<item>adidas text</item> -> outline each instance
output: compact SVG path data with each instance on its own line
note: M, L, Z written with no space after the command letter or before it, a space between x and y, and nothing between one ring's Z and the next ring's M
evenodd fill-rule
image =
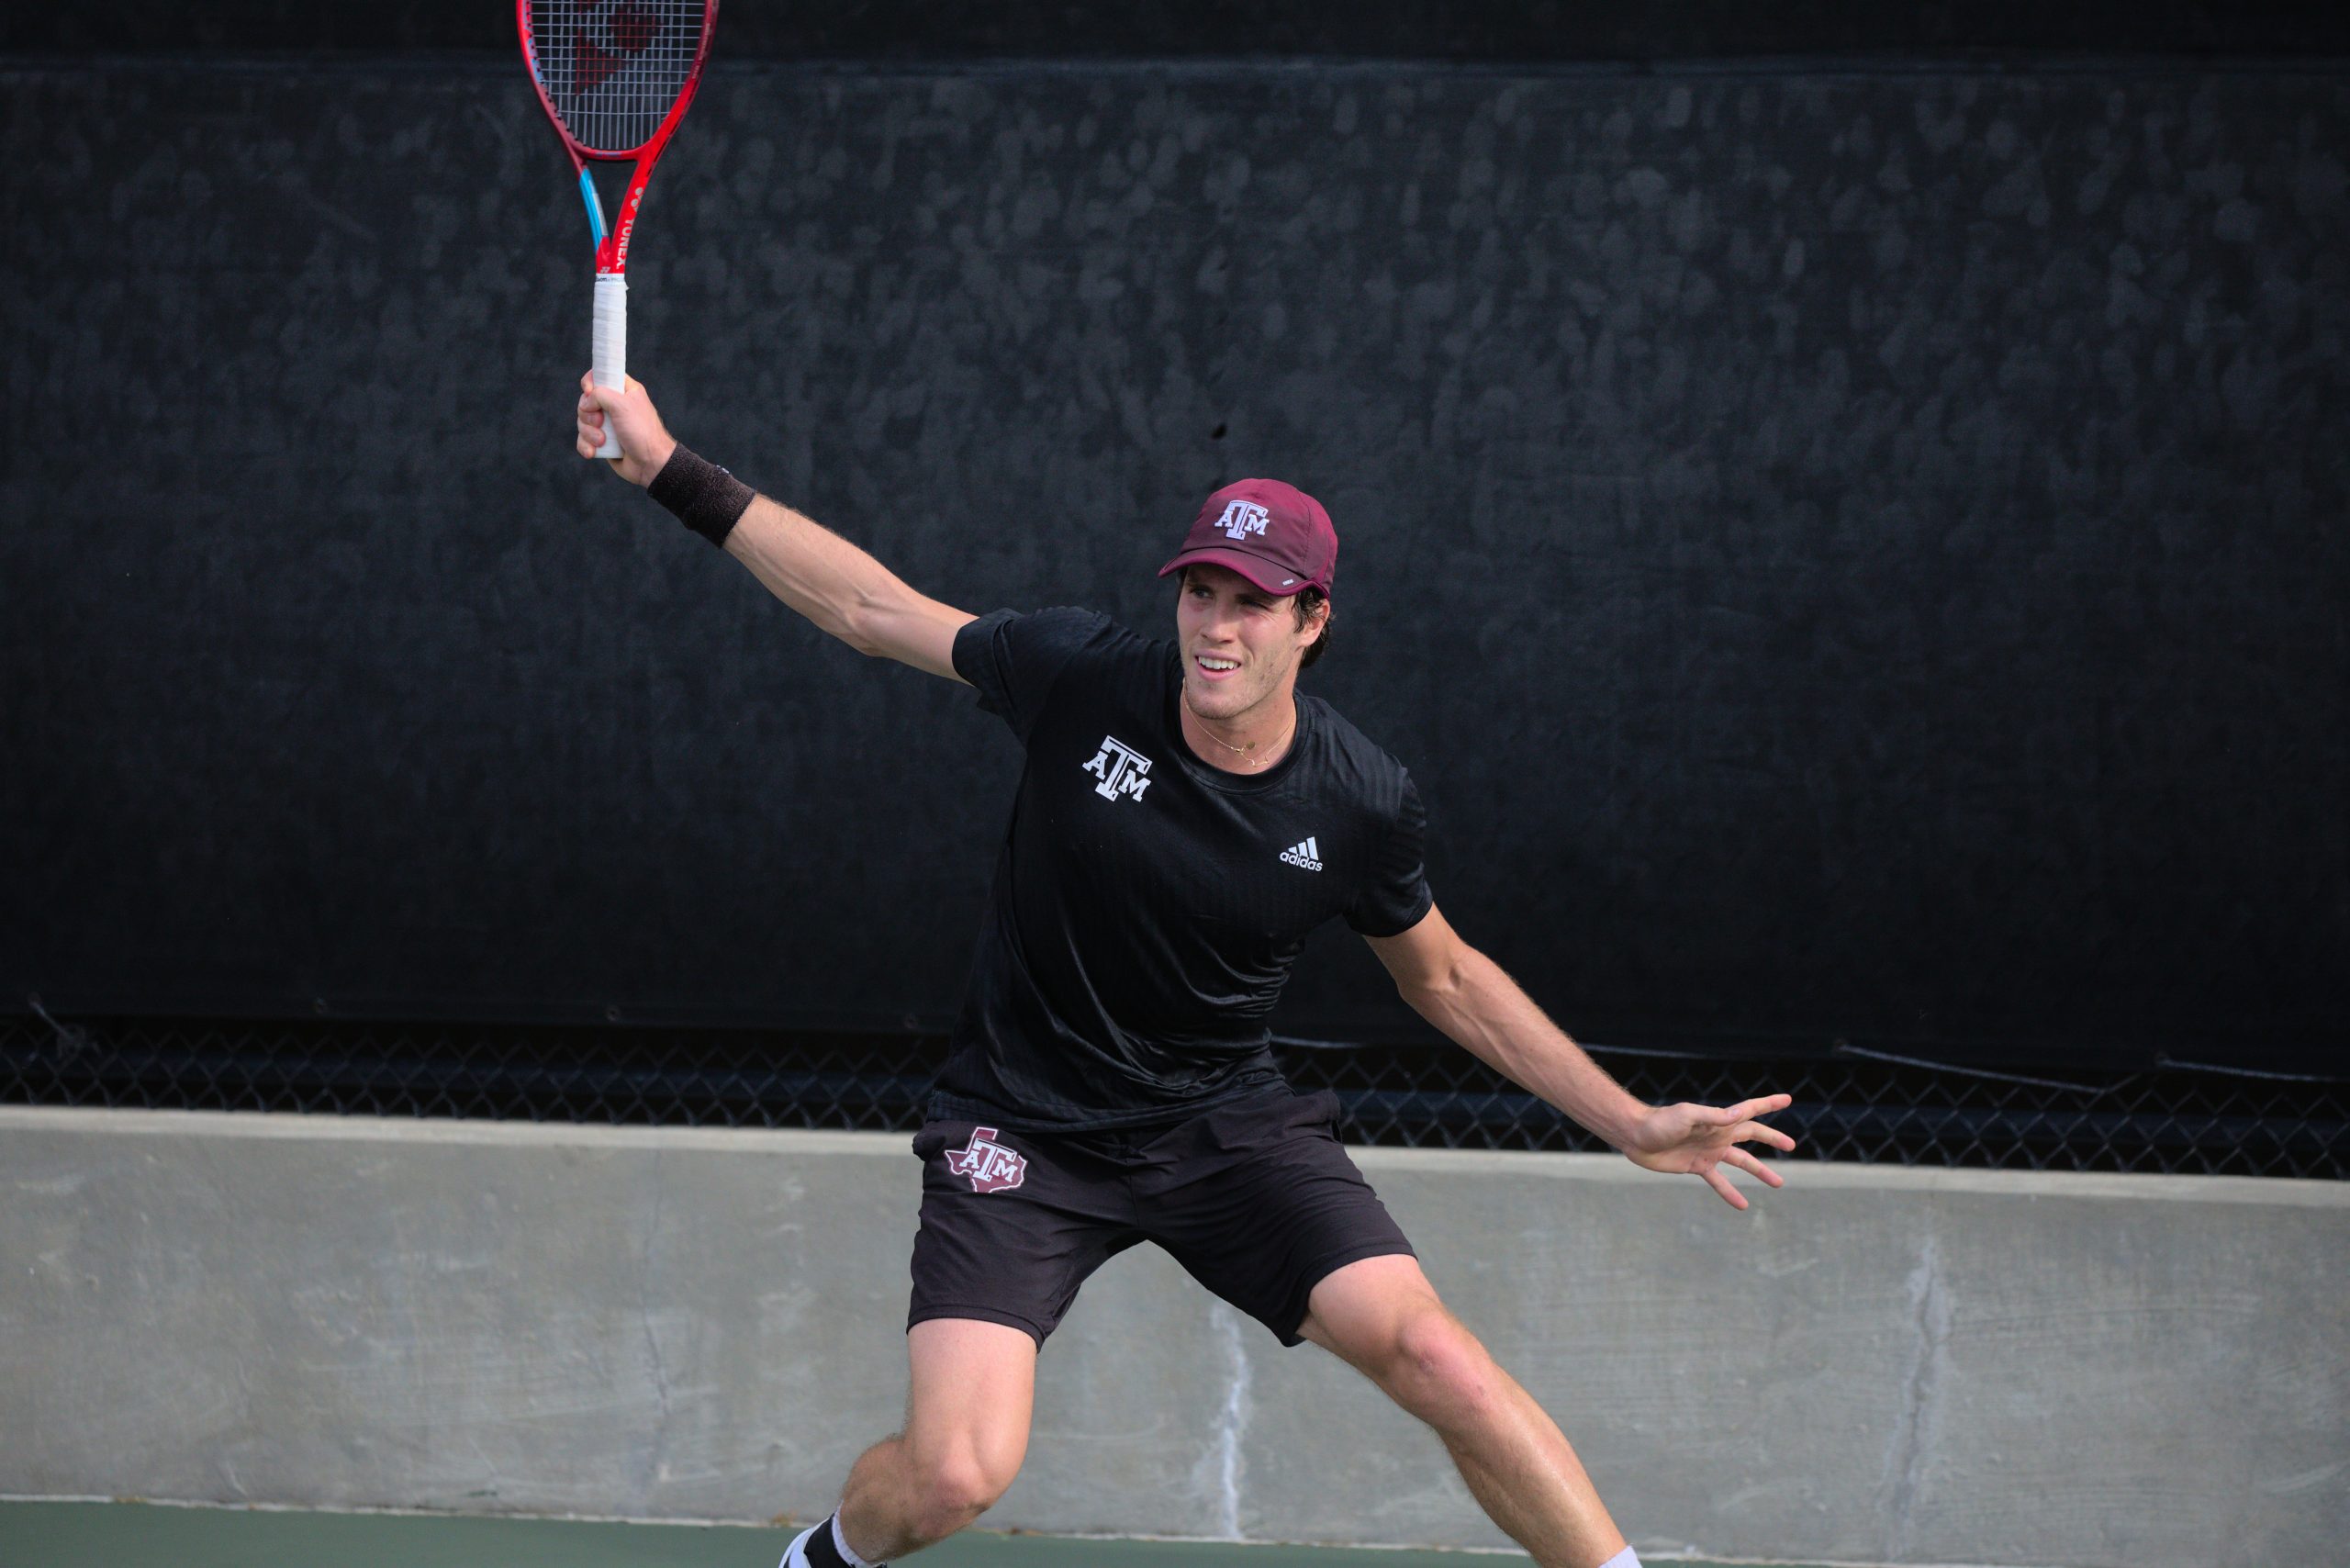
M1317 872L1324 868L1315 836L1310 837L1282 852L1279 857L1282 862Z

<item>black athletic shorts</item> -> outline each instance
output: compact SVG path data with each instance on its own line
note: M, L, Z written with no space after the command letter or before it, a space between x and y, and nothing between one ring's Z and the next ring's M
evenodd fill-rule
M1413 1253L1413 1249L1335 1137L1337 1098L1328 1091L1304 1095L1276 1090L1212 1108L1175 1126L1077 1134L1004 1132L968 1120L927 1121L912 1142L925 1170L908 1326L931 1318L975 1318L1024 1329L1041 1345L1068 1311L1084 1280L1106 1260L1146 1239L1158 1244L1209 1291L1260 1322L1287 1346L1297 1344L1312 1287L1340 1266L1371 1256Z

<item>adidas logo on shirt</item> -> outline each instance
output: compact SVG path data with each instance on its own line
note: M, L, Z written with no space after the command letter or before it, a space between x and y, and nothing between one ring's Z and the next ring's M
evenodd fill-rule
M1315 836L1310 837L1282 852L1279 857L1282 862L1317 872L1324 868Z

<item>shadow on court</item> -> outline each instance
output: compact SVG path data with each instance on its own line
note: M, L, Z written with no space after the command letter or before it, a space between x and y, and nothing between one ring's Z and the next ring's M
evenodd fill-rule
M129 1562L169 1563L173 1568L774 1568L792 1531L746 1527L260 1510L104 1503L0 1503L0 1557L12 1568L103 1568ZM924 1568L1205 1568L1225 1564L1266 1568L1449 1568L1526 1562L1517 1554L1157 1541L1121 1541L968 1532L920 1554Z

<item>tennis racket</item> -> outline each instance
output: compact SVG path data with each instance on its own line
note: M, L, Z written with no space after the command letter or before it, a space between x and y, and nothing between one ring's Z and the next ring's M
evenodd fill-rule
M626 263L630 241L648 178L695 95L708 51L718 0L517 0L516 15L521 50L541 103L559 133L576 172L596 248L591 366L595 385L618 391L626 382ZM633 160L634 166L613 221L609 224L588 165ZM621 451L610 420L598 456L617 458Z

